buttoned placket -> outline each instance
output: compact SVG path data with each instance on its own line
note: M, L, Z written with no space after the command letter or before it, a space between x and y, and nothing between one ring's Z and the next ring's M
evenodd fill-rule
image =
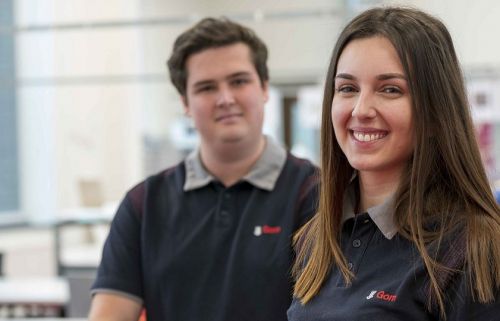
M221 183L216 183L217 199L216 215L217 225L225 227L231 226L232 222L232 214L231 216L232 208L232 188L225 188Z
M350 235L347 241L343 242L343 251L348 263L347 264L348 268L356 275L363 258L364 254L368 247L369 243L373 236L375 231L373 222L369 217L367 213L360 214L353 218L351 222L347 222L343 228L350 229L344 231L345 235ZM339 278L339 284L345 285L343 278Z

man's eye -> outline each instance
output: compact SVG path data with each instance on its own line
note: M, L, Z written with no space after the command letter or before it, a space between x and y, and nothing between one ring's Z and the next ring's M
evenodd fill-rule
M236 86L238 86L248 83L248 81L249 80L241 78L243 79L234 79L231 83Z
M214 90L216 88L213 86L202 86L197 89L197 92L209 92Z

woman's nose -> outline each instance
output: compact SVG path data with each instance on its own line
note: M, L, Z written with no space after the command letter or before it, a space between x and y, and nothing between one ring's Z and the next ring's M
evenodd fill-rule
M363 118L372 118L376 116L375 100L373 94L367 93L360 93L353 107L352 113L352 117Z

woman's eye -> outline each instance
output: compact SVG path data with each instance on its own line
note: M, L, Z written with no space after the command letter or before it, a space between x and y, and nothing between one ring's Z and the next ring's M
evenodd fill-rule
M356 91L356 89L352 86L341 86L337 88L336 91L342 93L352 93Z
M385 93L390 94L401 94L402 92L399 88L391 86L389 87L385 87L381 90Z

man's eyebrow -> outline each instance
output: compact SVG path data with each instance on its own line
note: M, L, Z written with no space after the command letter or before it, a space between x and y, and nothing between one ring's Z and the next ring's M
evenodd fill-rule
M195 82L192 86L196 88L201 87L215 83L215 81L213 80L202 80Z
M248 77L252 74L250 72L244 71L239 71L226 76L226 79L233 79L239 77ZM195 88L213 84L216 83L216 80L212 79L207 79L205 80L200 80L194 83L193 86Z
M228 76L226 77L229 79L240 77L242 76L247 77L251 75L250 72L244 71L241 71L231 74Z

